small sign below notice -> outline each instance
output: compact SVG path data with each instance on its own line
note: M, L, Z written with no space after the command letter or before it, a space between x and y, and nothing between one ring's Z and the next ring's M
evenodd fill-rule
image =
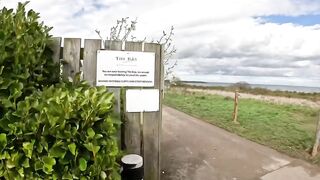
M97 53L97 86L122 87L154 87L155 67L155 53L147 52L120 51L99 50Z
M159 111L159 100L160 96L159 91L158 89L139 89L141 90L135 89L130 89L126 90L126 112L154 112Z

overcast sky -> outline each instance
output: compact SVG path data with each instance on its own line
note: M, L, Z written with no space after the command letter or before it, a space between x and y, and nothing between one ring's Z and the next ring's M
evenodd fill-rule
M55 27L52 31L53 36L91 38L98 38L94 30L99 28L106 36L111 26L115 25L116 20L123 17L138 18L137 28L135 35L141 38L156 39L162 34L162 30L169 30L172 24L175 28L174 42L178 50L176 56L179 65L175 68L175 74L183 80L194 80L216 82L229 82L246 81L250 83L265 84L276 84L310 86L320 87L320 0L314 0L31 0L29 7L38 11L47 25ZM12 0L0 0L0 7L15 7L18 1Z

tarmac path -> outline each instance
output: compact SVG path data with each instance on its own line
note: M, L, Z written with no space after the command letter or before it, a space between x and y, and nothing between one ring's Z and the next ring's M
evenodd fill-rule
M316 166L311 165L307 162L289 157L269 148L245 139L236 135L185 114L169 107L164 106L163 111L163 119L161 153L161 168L162 166L161 180L251 180L255 179L268 180L320 180L320 168Z

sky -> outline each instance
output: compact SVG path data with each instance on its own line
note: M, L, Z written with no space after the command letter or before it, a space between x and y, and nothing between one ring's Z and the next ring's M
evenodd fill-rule
M244 81L254 84L264 84L309 86L320 87L320 0L314 0L31 0L28 7L37 11L46 25L54 27L51 33L55 36L66 37L99 38L95 32L96 29L100 30L104 37L108 35L111 27L115 25L117 19L128 16L131 20L138 19L137 28L133 35L141 39L156 40L161 36L163 30L169 31L171 26L175 27L173 40L177 50L175 58L178 62L173 74L183 80L215 82L233 82ZM0 7L15 7L18 1L14 0L0 0Z

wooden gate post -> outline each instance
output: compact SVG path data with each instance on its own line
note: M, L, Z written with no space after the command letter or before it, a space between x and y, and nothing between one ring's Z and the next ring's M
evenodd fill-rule
M316 155L318 151L320 140L320 113L319 111L318 117L318 121L317 125L316 134L315 142L313 147L312 154L313 157L316 156Z
M153 43L145 43L145 52L154 52L156 60L155 65L155 89L159 89L160 94L159 99L160 107L158 112L146 112L144 116L143 134L144 148L144 155L143 153L144 161L144 170L145 174L144 178L147 180L160 180L160 141L161 137L162 117L162 102L163 84L162 82L164 77L163 70L163 46Z
M238 116L238 101L239 93L237 89L235 92L234 103L234 107L233 118L233 122L237 124L238 124L237 118Z

